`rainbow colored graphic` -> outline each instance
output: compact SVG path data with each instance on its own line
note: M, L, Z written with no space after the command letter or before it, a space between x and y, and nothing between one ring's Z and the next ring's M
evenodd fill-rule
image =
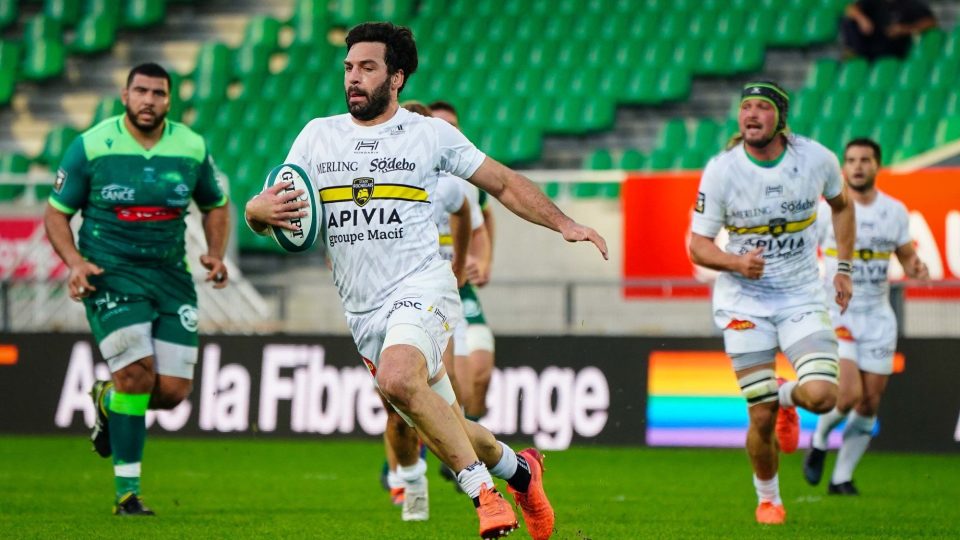
M651 446L663 446L744 447L748 420L746 404L741 394L728 358L725 353L714 351L654 351L649 357L646 443ZM818 416L798 408L801 424L800 448L807 448ZM777 354L776 374L789 380L796 380L796 375L785 355ZM832 432L829 440L831 447L839 447L842 435L842 424ZM904 358L898 353L895 358L894 373L903 371Z

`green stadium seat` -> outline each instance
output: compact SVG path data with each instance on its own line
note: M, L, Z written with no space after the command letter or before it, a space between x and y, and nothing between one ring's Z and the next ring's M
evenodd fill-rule
M218 102L225 97L230 72L231 52L227 46L221 43L207 42L199 50L193 75L194 85L194 101L210 101Z
M657 148L651 153L650 158L647 162L647 170L660 171L672 169L673 167L675 153L670 149L666 148Z
M600 184L595 182L578 182L570 185L570 192L573 197L580 198L589 198L597 196L600 191Z
M707 154L712 155L720 150L717 144L721 130L720 125L715 121L709 118L705 118L699 120L694 128L692 137L688 142L688 147L702 154Z
M930 65L928 61L917 59L905 63L900 72L897 79L897 88L915 91L929 84L929 77Z
M534 161L540 158L542 154L542 135L538 130L528 127L525 127L513 130L509 142L509 152L511 163L522 162L529 162Z
M731 75L735 71L733 61L733 44L731 40L722 39L707 41L703 47L701 60L695 71L707 75Z
M81 14L81 0L44 0L44 15L58 21L65 27L72 27L79 21Z
M823 99L822 95L819 91L809 88L802 88L790 102L788 117L788 122L794 124L798 122L810 124L818 117L822 106Z
M718 12L713 10L703 9L702 7L690 13L690 17L687 29L687 36L691 39L701 41L725 41L718 34Z
M18 13L18 0L0 0L0 31L4 30L13 25L17 21Z
M323 0L296 0L294 5L293 14L289 23L293 29L296 43L307 44L319 42L325 39L328 28L328 20L326 6L327 2Z
M833 119L838 119L845 118L849 113L853 98L852 94L841 91L828 93L823 100L822 105L821 113L824 118Z
M957 74L960 69L960 63L957 58L947 58L945 57L938 60L934 65L930 72L929 83L932 87L947 89L955 87L957 80Z
M813 126L809 136L831 150L836 148L842 143L841 138L842 134L839 120L835 119L829 119L825 118Z
M362 22L372 20L372 3L365 0L335 0L332 13L332 22L336 25L346 27L350 27Z
M937 123L931 118L917 118L907 123L903 135L903 145L902 149L907 157L911 157L929 149L933 146L937 127Z
M637 64L638 56L642 56L642 63L644 67L654 69L660 69L669 63L674 51L674 43L666 39L648 42L644 48L641 43L625 44L621 45L616 54L616 63L622 67L627 67Z
M903 122L895 119L888 119L877 123L871 137L874 140L881 146L883 158L883 165L888 165L892 162L892 158L896 151L900 147L903 136Z
M615 105L609 101L598 97L586 97L581 110L580 119L580 127L585 130L592 131L596 131L612 129L615 123Z
M941 116L947 99L947 89L940 87L928 87L920 93L917 99L916 106L916 113L918 117L923 117L932 118Z
M559 99L547 126L548 131L564 134L575 134L583 131L582 124L582 111L585 105L584 99L579 98L570 98L566 99Z
M684 68L688 71L695 71L702 74L701 66L703 51L705 44L697 40L681 40L675 44L672 57L668 60L668 64L672 67L680 66ZM722 62L723 58L717 61Z
M631 71L620 91L619 101L631 104L650 103L657 103L660 99L658 88L658 72L651 68L641 68Z
M772 29L772 33L767 41L768 45L784 47L796 47L806 45L804 31L807 15L804 10L793 7L789 7L777 10L776 18Z
M659 99L663 101L677 101L685 99L689 96L692 85L692 79L689 71L683 67L675 66L671 66L664 70L660 77L657 87L658 95Z
M664 14L656 28L657 35L662 39L666 40L685 39L689 29L688 14L675 11L671 11Z
M708 158L702 153L695 149L687 149L679 153L679 154L675 159L674 167L683 170L695 170L703 168Z
M861 92L855 95L852 107L852 114L855 119L875 118L881 113L887 93L874 90Z
M0 154L0 173L5 173L24 174L28 172L30 164L30 160L24 155L10 153L12 154ZM0 201L9 201L17 198L23 194L25 187L21 185L13 185L5 184L0 186Z
M104 52L112 48L116 40L116 25L109 17L92 15L84 18L80 21L76 28L73 41L69 44L71 51L82 54L94 54Z
M734 45L732 53L731 67L733 71L742 73L758 71L762 68L765 58L765 48L758 46L754 43L737 40Z
M943 112L946 117L960 116L960 90L953 88L951 93L947 94Z
M561 190L559 182L547 182L540 186L546 195L552 199L556 199L560 194Z
M933 60L940 56L947 37L945 32L938 28L932 28L919 35L910 49L909 57L909 61L916 61L918 60L928 62Z
M770 42L774 20L774 10L756 9L751 8L749 11L745 22L744 33L745 41L756 47L762 44L766 44Z
M85 0L85 4L84 17L105 17L113 23L114 28L118 28L122 21L122 13L123 11L120 0Z
M843 129L843 133L841 138L844 143L853 139L858 138L869 137L873 130L875 123L875 118L869 115L868 117L856 118L845 125Z
M376 20L385 20L394 22L395 24L406 25L409 23L414 14L416 1L414 0L379 0L376 7L374 15Z
M823 58L814 62L808 72L804 88L814 90L822 94L829 92L835 86L838 70L838 64L835 60L827 58Z
M63 73L65 68L66 52L65 47L60 41L52 40L28 42L22 65L22 74L25 79L35 81L47 80L58 76Z
M63 125L54 128L47 134L43 148L37 157L37 161L48 166L51 171L55 171L59 166L63 155L74 139L79 135L78 131L70 126Z
M856 58L845 61L840 69L837 79L837 87L842 90L855 91L861 90L865 83L869 69L869 63L864 59L860 58Z
M244 90L246 94L248 89L255 93L259 92L267 76L269 67L270 51L266 46L244 43L238 50L234 51L232 64L233 72L233 77L244 82Z
M626 149L620 158L619 165L620 169L628 171L638 171L643 170L646 164L646 159L643 153L634 149Z
M594 170L608 170L614 168L613 158L609 150L605 148L599 148L588 155L583 165L583 169Z
M954 116L943 118L938 124L935 134L934 141L937 146L943 145L955 141L960 140L960 116L954 114Z
M835 13L820 9L812 9L808 14L803 30L803 34L802 41L808 44L814 44L827 43L831 41L837 36L839 27L839 19Z
M890 94L885 103L883 111L885 118L890 119L903 120L915 113L916 101L915 95L912 91L902 90L897 92Z
M164 20L166 13L166 0L126 0L123 13L122 26L126 28L145 28L158 24Z
M120 98L114 97L104 97L99 102L96 108L92 119L89 125L91 127L110 117L122 114L126 110Z
M42 14L38 14L25 21L23 37L24 42L28 47L33 43L48 41L59 41L62 39L63 27L61 22L53 18Z
M874 89L884 89L882 90L892 89L899 73L902 61L892 58L881 58L874 62L867 80L867 87Z
M597 81L595 90L599 96L609 99L616 100L622 93L627 84L628 71L620 69L607 69L601 70ZM643 71L642 67L637 71Z
M272 17L266 16L256 16L249 20L245 29L242 47L261 47L272 53L279 49L279 34L281 26L280 22Z
M657 137L655 147L657 150L668 149L672 153L678 152L687 146L687 132L685 122L682 118L674 118L667 121L662 125Z
M708 29L712 32L701 36L708 39L727 40L737 41L741 38L745 27L745 11L737 9L723 9L718 16L714 28ZM756 44L752 44L754 48L759 48Z
M22 49L19 43L12 41L8 41L0 40L0 106L7 104L11 101L14 91L17 78L17 74L21 59Z

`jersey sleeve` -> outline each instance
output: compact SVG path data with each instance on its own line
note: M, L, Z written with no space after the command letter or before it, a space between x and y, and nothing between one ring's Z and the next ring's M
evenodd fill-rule
M903 204L897 204L895 208L895 217L897 225L897 230L896 243L897 247L903 246L912 242L912 240L909 229L909 212Z
M842 192L844 184L840 165L836 157L827 150L825 153L824 166L825 182L822 194L827 199L832 199L838 196Z
M297 165L306 172L312 182L318 181L314 176L314 169L312 165L311 152L311 136L316 120L313 120L303 128L294 141L286 157L284 163Z
M228 199L219 181L220 174L208 149L204 158L198 169L198 179L193 194L193 198L201 210L205 211L225 205Z
M451 177L444 177L442 176L439 181L439 191L441 195L440 200L441 207L446 214L451 214L459 211L462 207L465 194L458 179Z
M58 169L54 187L48 199L49 203L60 212L71 215L84 207L88 199L90 182L89 171L82 137L76 137L66 151Z
M722 178L716 160L712 160L703 171L695 205L692 222L692 232L710 238L715 238L723 226L725 219L725 206L723 194Z
M440 157L439 169L455 176L466 179L472 177L487 156L482 152L459 131L444 121L436 119L430 119L437 132Z

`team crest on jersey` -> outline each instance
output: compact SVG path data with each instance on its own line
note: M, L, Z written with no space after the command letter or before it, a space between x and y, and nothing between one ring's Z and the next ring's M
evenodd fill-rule
M56 193L60 193L67 177L67 173L64 169L60 168L57 172L55 183L53 188Z
M695 211L698 213L704 213L705 209L705 194L702 192L698 192L697 201L696 200Z
M353 179L352 190L353 200L358 206L362 207L366 205L372 197L375 183L374 179L370 177L362 177Z
M784 218L775 218L770 220L769 225L770 234L775 237L779 236L786 232L787 224L787 220Z

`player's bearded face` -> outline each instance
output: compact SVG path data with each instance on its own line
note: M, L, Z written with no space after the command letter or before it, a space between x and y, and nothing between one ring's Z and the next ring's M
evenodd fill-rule
M860 192L868 191L874 187L878 170L878 164L871 147L865 146L851 146L846 152L844 157L843 172L848 184L851 189Z
M391 97L391 79L388 75L382 84L369 91L363 89L358 85L352 85L348 86L345 92L345 96L348 109L352 116L362 121L368 121L373 119L380 115L386 110L389 105ZM355 101L358 98L365 98L352 102L352 97Z
M739 116L739 127L744 143L757 148L764 148L774 139L777 120L777 111L773 105L765 101L757 99L747 99L741 105Z
M127 117L134 126L140 130L146 132L152 131L163 124L166 115L169 109L169 93L166 78L147 77L137 73L123 93L124 103Z

